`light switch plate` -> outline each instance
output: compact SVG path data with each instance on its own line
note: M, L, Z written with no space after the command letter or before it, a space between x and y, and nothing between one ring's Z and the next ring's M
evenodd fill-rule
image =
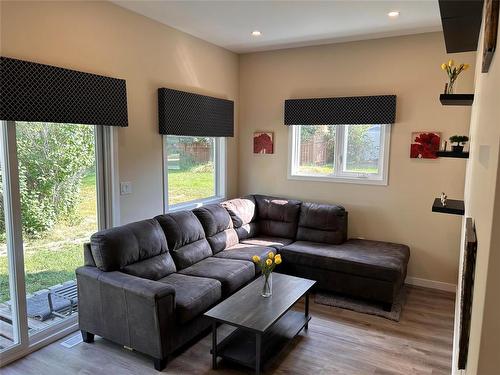
M120 182L120 194L123 195L128 195L132 193L132 183L130 182Z

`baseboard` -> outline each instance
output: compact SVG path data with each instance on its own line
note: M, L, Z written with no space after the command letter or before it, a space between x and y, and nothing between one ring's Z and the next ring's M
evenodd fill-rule
M423 287L433 289L456 293L457 285L449 283L425 279L414 277L407 277L405 281L406 284Z

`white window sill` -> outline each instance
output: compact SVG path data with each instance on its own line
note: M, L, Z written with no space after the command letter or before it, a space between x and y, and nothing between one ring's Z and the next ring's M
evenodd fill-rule
M212 197L210 198L202 199L188 202L184 203L175 204L168 207L166 213L171 212L187 210L190 210L210 204L214 204L223 202L227 198L223 197Z
M288 175L288 179L291 180L314 181L318 182L341 183L357 184L366 185L373 185L386 186L388 185L387 178L379 179L367 177L357 177L325 176L302 175Z

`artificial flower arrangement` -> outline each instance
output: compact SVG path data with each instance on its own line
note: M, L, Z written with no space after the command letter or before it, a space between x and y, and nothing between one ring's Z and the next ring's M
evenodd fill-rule
M454 90L454 84L456 80L461 72L466 70L469 68L469 64L460 64L459 66L455 66L455 62L451 59L447 64L445 63L441 64L441 69L445 71L446 71L447 74L449 78L449 82L445 85L445 94L453 94Z
M256 255L252 257L253 262L257 264L261 270L263 282L262 293L261 293L263 297L268 297L272 295L272 273L276 266L282 263L281 254L275 254L272 252L267 253L267 258L263 259Z

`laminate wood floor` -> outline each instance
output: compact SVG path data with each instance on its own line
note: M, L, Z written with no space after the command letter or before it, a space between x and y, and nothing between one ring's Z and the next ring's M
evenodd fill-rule
M283 352L278 360L265 369L264 374L296 374L319 375L341 374L356 375L387 375L392 374L447 375L451 374L451 360L455 294L408 286L405 306L399 323L377 317L317 304L311 299L311 320L308 331L297 336ZM81 343L69 349L61 346L59 341L1 369L1 375L14 375L45 374L49 375L88 374L159 374L154 369L150 358L139 353L130 351L96 336L95 344ZM211 336L207 334L195 344L171 360L164 372L168 374L253 374L250 370L228 363L220 362L218 370L212 371L210 354ZM229 327L220 327L219 340L230 331ZM300 302L296 309L304 309Z

